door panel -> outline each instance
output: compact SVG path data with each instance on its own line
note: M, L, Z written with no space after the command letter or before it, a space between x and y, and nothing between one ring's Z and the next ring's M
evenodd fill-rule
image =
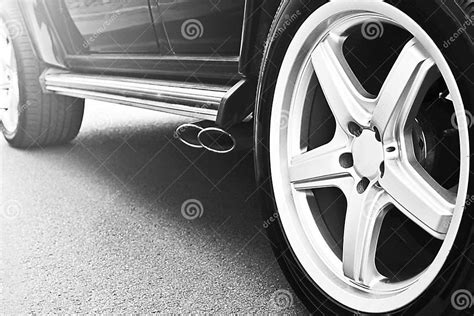
M148 0L122 0L118 1L108 0L64 0L66 6L73 21L83 38L83 47L88 49L91 53L159 53L159 48L148 4Z
M202 55L218 57L221 56L238 56L240 51L245 0L154 0L159 4L153 10L153 14L155 18L155 23L160 23L165 33L164 35L169 43L170 54L183 55Z

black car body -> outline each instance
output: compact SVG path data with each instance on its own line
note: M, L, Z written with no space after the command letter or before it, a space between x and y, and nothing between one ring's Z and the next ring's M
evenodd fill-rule
M103 76L121 76L144 83L148 80L160 80L167 87L179 82L188 84L206 91L217 91L217 95L209 96L197 95L195 100L188 101L189 97L176 95L160 97L148 96L151 100L190 105L194 108L168 107L155 109L202 118L215 118L220 126L230 127L252 113L257 79L266 38L278 4L274 1L230 1L187 0L171 1L160 0L120 1L90 1L37 0L21 2L23 14L36 51L41 60L53 69L76 74L99 74ZM47 80L53 76L46 71L44 77L46 90L55 89ZM78 87L72 82L61 87L67 89ZM132 104L149 108L148 104ZM99 92L111 92L105 88ZM131 96L136 96L136 91L131 92Z

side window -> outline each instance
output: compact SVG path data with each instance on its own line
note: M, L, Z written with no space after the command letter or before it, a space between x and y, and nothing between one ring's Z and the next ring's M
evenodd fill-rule
M64 0L66 6L73 21L83 38L83 46L93 53L158 53L159 49L148 5L148 0Z
M161 23L169 43L171 52L180 55L190 55L194 54L212 56L238 56L240 48L245 0L155 0L158 4L157 8L153 11L156 23Z

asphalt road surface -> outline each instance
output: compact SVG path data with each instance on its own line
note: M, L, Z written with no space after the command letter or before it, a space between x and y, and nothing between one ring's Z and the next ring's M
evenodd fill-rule
M290 288L272 254L262 226L253 174L252 152L241 151L222 156L188 148L172 137L175 127L187 120L179 117L113 105L88 102L82 130L77 140L68 146L22 151L10 148L2 138L0 142L1 171L0 254L1 314L50 313L273 313L302 314L307 312Z

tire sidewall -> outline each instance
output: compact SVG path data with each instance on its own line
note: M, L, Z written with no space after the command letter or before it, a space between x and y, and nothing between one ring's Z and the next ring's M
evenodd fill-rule
M8 18L8 12L3 12L3 10L0 14L0 23L4 24L10 33L10 38L12 42L17 68L18 88L19 94L18 113L17 124L14 130L7 130L0 120L0 128L4 136L7 140L11 140L15 138L19 130L19 126L21 126L21 121L23 120L23 116L21 114L21 104L25 103L24 96L24 85L22 84L23 80L23 73L21 65L21 59L18 52L19 50L18 48L17 37L12 35L10 31L11 25L20 25L23 27L22 32L22 34L17 35L20 36L25 36L23 32L25 32L23 21L13 21Z
M18 123L14 131L3 130L5 138L12 147L24 149L54 145L60 145L70 142L78 135L83 118L84 110L84 99L66 96L48 92L43 89L41 82L42 73L48 66L41 59L33 44L18 0L4 0L0 9L0 15L13 30L15 37L11 34L17 65L19 88L19 114Z
M261 193L263 222L267 224L269 219L273 219L271 225L263 225L272 241L272 246L279 263L288 280L297 294L313 314L360 314L359 312L348 309L328 296L313 282L300 263L291 248L280 221L275 202L270 169L269 144L270 121L274 90L282 62L293 37L309 15L328 1L317 1L287 0L282 2L272 26L264 57L264 61L261 70L257 97L258 101L255 113L255 130L256 148L255 155L257 180ZM473 112L474 92L472 87L474 67L472 72L468 71L472 65L473 49L468 38L468 32L464 32L446 47L445 43L460 29L467 17L461 8L452 3L446 4L442 1L402 0L387 1L401 10L412 18L426 31L439 47L446 58L456 79L468 111ZM451 306L451 297L457 290L464 289L474 294L473 278L474 270L474 254L471 249L473 237L473 208L468 202L453 248L437 278L425 292L409 305L392 314L428 314L433 315L462 313ZM288 19L296 14L298 19ZM473 190L470 182L469 193Z

